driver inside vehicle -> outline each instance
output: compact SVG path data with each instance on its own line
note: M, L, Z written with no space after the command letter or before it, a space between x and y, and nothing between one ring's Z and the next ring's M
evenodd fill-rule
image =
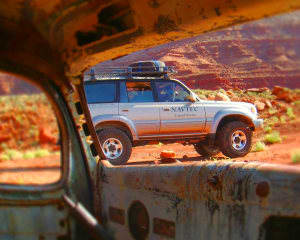
M159 84L158 85L158 97L160 102L171 102L173 101L174 93L172 83L168 82L169 83Z

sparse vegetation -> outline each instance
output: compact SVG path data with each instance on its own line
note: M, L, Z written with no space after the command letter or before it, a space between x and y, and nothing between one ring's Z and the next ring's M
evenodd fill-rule
M300 100L296 100L298 101L293 102L293 105L297 107L300 107Z
M272 131L272 127L271 126L268 126L264 127L264 132L269 133L273 132Z
M278 110L274 108L270 108L268 111L269 114L272 115L277 113L278 111Z
M37 149L35 155L37 157L44 157L50 155L50 154L49 150L45 149Z
M8 149L1 153L0 156L0 161L4 161L18 159L31 159L35 158L44 157L51 155L59 155L60 153L59 151L51 152L47 149L43 149L39 148L37 149L30 150L23 152L19 151L15 149Z
M294 112L293 113L293 109L294 108L291 107L287 108L287 113L286 111L287 116L291 119L295 119L296 118Z
M286 117L287 116L284 115L280 116L280 123L284 124L285 122L286 124Z
M275 125L275 124L279 123L280 120L279 119L277 116L274 116L265 120L266 124L267 124L271 126Z
M291 159L292 157L292 162L295 163L300 163L300 150L298 150L293 153Z
M252 152L260 152L265 150L266 146L263 142L259 141L255 143L252 148Z
M265 134L264 141L265 143L272 144L281 142L282 140L279 132L275 131L274 131L270 133L266 135Z

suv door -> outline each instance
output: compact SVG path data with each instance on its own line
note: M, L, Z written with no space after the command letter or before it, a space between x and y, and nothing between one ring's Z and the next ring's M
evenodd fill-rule
M155 135L159 133L159 109L154 100L153 89L150 81L120 81L120 92L119 115L124 116L129 120L133 121L135 127L139 138L146 138L149 136Z
M186 97L190 95L190 91L185 87L179 83L175 81L171 81L159 80L154 83L156 91L158 104L160 109L160 117L161 123L160 130L160 134L168 135L185 134L200 134L204 130L205 124L205 110L200 101L190 102Z

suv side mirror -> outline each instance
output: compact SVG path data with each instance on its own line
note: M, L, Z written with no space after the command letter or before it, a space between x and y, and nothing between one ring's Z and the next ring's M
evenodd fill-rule
M193 95L189 95L184 99L188 99L187 100L194 103L195 101L196 103L196 100L194 96Z

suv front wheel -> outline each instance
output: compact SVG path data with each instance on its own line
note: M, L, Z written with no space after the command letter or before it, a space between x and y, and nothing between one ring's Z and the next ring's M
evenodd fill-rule
M105 128L101 131L97 132L100 143L107 160L109 160L110 163L114 165L118 165L125 164L129 159L131 155L132 149L132 144L129 138L126 133L121 130L117 128Z
M231 158L242 157L249 153L252 143L252 131L248 125L246 123L238 121L234 121L228 123L223 126L219 130L217 134L217 138L218 144L220 149L224 155Z

